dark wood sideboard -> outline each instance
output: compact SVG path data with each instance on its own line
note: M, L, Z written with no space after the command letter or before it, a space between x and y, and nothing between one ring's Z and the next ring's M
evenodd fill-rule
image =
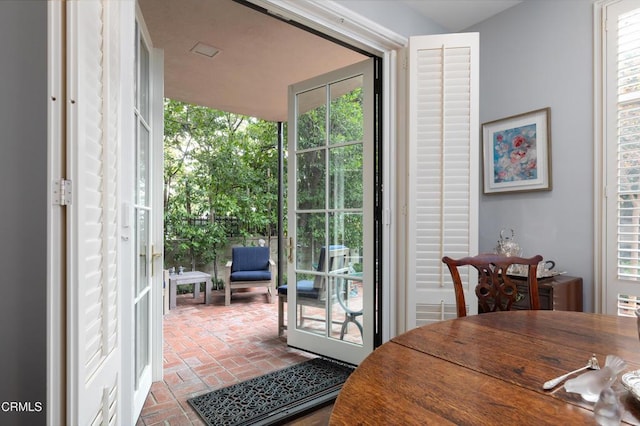
M538 281L540 304L540 309L545 310L572 311L583 312L583 281L581 277L562 275L558 276L546 278L539 278ZM512 310L528 310L530 306L529 300L528 289L526 278L510 277L516 283L518 290L518 301L512 306ZM478 312L483 313L481 306L479 304Z
M575 311L583 311L583 281L581 277L577 277L564 275L556 275L558 276L538 279L539 294L540 300L540 308L544 310ZM512 306L513 309L522 310L529 309L529 299L526 279L517 279L518 293L524 297Z

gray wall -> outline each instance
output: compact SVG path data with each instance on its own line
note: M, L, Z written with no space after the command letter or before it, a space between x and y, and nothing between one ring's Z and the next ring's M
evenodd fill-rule
M555 1L526 1L468 30L480 32L480 123L489 121L545 107L551 107L551 131L553 188L551 192L515 194L483 195L480 200L480 249L487 252L495 247L501 228L513 228L525 255L541 254L547 259L555 260L559 269L584 278L584 311L593 311L593 252L594 235L593 160L593 50L592 5L590 0L557 0Z
M0 268L1 273L0 321L0 425L36 425L45 423L46 383L46 260L47 114L46 104L47 89L47 1L0 1L0 158ZM37 410L36 402L42 404L42 411L21 412L7 411L7 402L30 403L31 410Z
M513 228L525 255L542 254L545 258L555 260L557 268L584 279L584 311L593 311L593 204L593 55L592 0L556 0L551 1L526 1L466 30L480 33L480 123L486 122L546 107L551 107L551 145L553 190L549 192L485 195L480 197L480 251L493 251L502 228ZM406 7L393 2L345 0L341 4L405 36L441 33L442 29L429 20L420 19Z

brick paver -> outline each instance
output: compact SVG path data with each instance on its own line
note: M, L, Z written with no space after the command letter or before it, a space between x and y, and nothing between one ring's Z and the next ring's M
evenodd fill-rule
M178 295L177 307L169 311L164 317L163 331L164 335L164 381L153 384L137 425L141 426L162 425L203 425L198 415L185 401L189 398L307 360L314 355L286 347L286 337L278 338L277 325L277 298L273 304L266 303L264 291L260 290L235 293L230 306L224 306L224 294L215 292L211 305L203 305L204 294L197 300L190 294Z

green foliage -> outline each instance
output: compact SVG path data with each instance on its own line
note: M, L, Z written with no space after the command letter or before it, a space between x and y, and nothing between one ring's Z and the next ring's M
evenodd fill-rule
M325 244L325 220L329 221L329 244L341 244L353 248L361 248L363 236L362 214L345 212L351 209L361 209L363 205L363 180L362 176L363 162L363 112L362 107L363 95L361 87L357 87L336 97L331 101L327 120L327 108L323 105L303 112L298 118L298 148L306 150L297 155L297 207L302 210L320 211L326 208L332 212L327 218L324 214L312 213L298 215L297 221L297 244L311 254L319 252L318 244ZM337 87L338 92L357 82L346 80L343 88ZM329 145L329 151L323 149L313 150Z
M188 262L193 266L216 260L219 251L227 242L227 230L216 218L232 217L254 229L276 223L277 205L277 124L171 100L165 100L165 156L164 191L165 213L165 246L179 262Z
M194 266L217 260L219 250L227 244L228 232L220 218L235 218L246 227L243 234L245 238L251 237L251 229L263 229L278 222L277 180L278 176L277 124L171 100L165 100L165 171L164 175L165 227L165 246L177 262ZM327 241L331 244L341 244L357 250L361 247L363 239L362 203L363 199L363 130L362 90L355 78L332 84L332 93L339 95L332 99L328 111L326 106L311 107L298 117L298 147L305 150L296 157L297 193L297 209L308 211L297 217L297 245L312 258Z

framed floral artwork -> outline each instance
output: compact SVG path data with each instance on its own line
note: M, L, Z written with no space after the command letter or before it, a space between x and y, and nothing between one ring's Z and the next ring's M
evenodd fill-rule
M484 194L491 194L509 192L540 191L551 191L551 164L550 107L533 111L485 123L482 126L484 163Z

